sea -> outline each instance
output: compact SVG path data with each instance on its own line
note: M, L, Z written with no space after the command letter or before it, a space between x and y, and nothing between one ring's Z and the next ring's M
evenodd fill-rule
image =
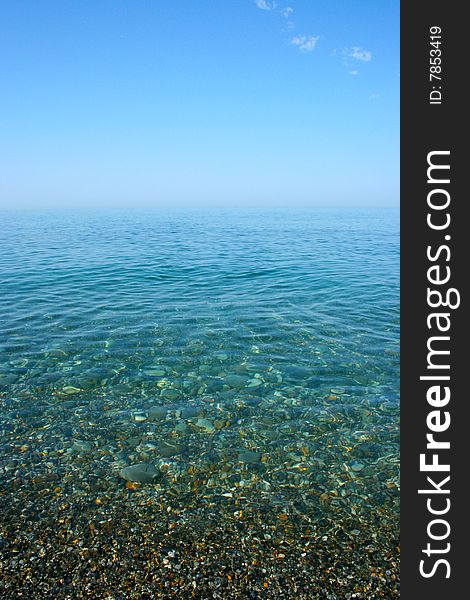
M232 597L302 597L300 590L332 589L338 598L395 597L398 582L399 454L399 218L398 209L245 209L178 209L7 211L0 213L0 501L3 515L0 543L6 566L3 594L10 598L19 589L44 597L134 597L132 592L116 592L124 582L137 591L139 572L154 597L231 597L230 586L258 594ZM211 571L211 560L225 556L226 575ZM305 582L296 589L290 578L305 568ZM341 595L341 579L359 595ZM107 589L98 566L103 558L107 567ZM274 585L284 592L268 596Z

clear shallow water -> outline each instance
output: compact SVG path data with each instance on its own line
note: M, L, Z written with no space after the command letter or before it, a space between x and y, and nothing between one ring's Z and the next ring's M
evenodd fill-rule
M320 523L327 518L331 526L353 517L368 522L378 510L398 511L399 270L398 212L393 210L337 211L309 212L182 212L134 211L31 213L3 213L0 237L1 304L0 325L0 371L3 481L26 486L52 478L65 498L82 493L97 498L133 488L121 469L141 463L151 466L154 482L135 486L146 497L170 496L187 508L189 493L195 502L203 498L223 514L235 515L238 509L229 503L241 496L248 507L263 505L273 522Z

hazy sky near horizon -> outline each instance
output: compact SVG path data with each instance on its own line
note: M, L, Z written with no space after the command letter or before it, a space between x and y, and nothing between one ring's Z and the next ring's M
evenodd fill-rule
M399 0L298 0L294 1L240 0L214 2L207 0L42 0L20 0L3 3L0 36L2 92L0 96L0 208L15 208L173 206L240 206L263 205L290 206L399 206Z

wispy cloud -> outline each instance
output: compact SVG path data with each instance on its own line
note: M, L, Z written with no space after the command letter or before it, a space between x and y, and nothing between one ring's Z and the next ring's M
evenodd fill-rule
M373 100L375 100L380 97L380 93L378 92L374 92L370 95L370 99Z
M300 35L294 36L291 40L291 44L297 46L301 51L306 52L312 51L316 46L320 36L311 36Z
M351 59L362 62L369 62L372 58L372 53L357 46L355 46L348 48L344 49L342 53L346 59Z
M295 24L293 20L290 18L292 13L294 12L294 9L289 6L279 10L280 13L286 20L285 28L282 30L287 32L291 31L295 28Z
M355 76L359 74L359 71L357 70L350 70L349 73L350 75Z
M273 10L276 6L276 2L267 0L255 0L255 2L256 6L260 9L270 11L268 10Z

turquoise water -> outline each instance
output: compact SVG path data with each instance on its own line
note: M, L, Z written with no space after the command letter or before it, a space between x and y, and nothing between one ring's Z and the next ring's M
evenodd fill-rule
M295 212L253 211L78 211L3 213L0 237L1 303L0 326L0 400L3 500L8 509L9 489L17 495L51 480L60 499L84 496L95 499L126 496L128 504L143 498L169 497L186 509L204 498L223 521L241 509L232 500L242 498L246 514L263 505L266 522L281 523L348 523L351 518L370 525L378 511L398 515L399 267L398 211L389 210Z

